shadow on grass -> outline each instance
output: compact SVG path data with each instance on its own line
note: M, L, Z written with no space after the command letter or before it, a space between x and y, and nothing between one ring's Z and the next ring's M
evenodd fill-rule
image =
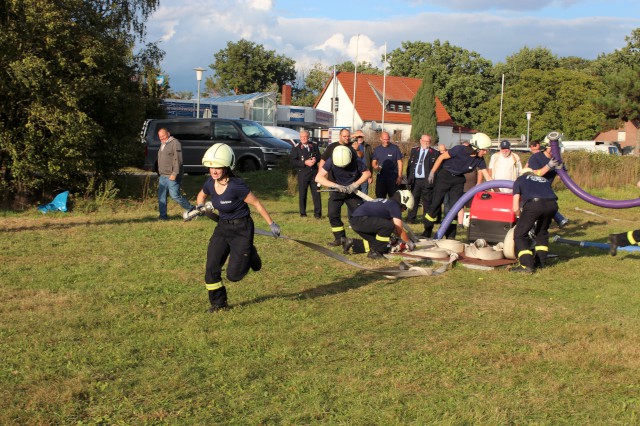
M360 272L358 274L333 282L299 292L267 295L258 297L252 300L238 303L233 306L237 307L246 306L264 302L273 299L283 299L296 300L313 299L347 292L370 284L381 279L381 274L365 272Z
M79 226L116 225L142 223L160 223L157 216L147 216L147 217L135 219L112 219L89 221L82 221L59 223L50 223L36 224L32 226L20 226L13 228L9 228L1 229L0 232L7 232L7 233L28 231L51 230L59 230L75 228ZM177 218L162 222L162 223L173 224L183 224L182 220Z

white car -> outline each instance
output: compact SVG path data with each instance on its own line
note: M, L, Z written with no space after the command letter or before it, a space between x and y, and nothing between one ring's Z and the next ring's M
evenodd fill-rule
M293 147L297 146L300 142L300 132L289 128L284 127L272 126L262 126L266 129L275 137L284 141L288 143Z

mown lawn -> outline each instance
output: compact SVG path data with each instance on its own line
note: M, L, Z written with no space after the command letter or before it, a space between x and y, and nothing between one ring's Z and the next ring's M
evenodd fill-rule
M344 265L291 241L256 235L256 244L263 258L263 270L228 286L233 310L212 315L205 312L208 302L202 279L206 249L214 222L204 219L182 224L176 203L169 204L176 220L158 223L155 200L117 199L90 210L78 199L72 212L43 215L35 211L0 214L0 353L0 424L430 424L637 424L640 420L640 255L621 253L613 259L607 251L551 244L551 252L559 256L553 265L530 277L499 270L487 272L457 267L441 276L390 280ZM265 172L246 176L249 183L288 236L324 244L332 239L327 220L300 219L297 210L297 198L288 195L285 175ZM566 238L604 242L608 233L638 228L638 209L608 210L589 205L565 190L559 191L561 210L572 222L565 230L551 229ZM638 188L630 187L592 191L598 196L615 199L637 198ZM394 266L398 260L371 261L361 254L349 258L368 266ZM187 177L186 192L193 198L203 177ZM254 215L257 227L267 229L259 215Z

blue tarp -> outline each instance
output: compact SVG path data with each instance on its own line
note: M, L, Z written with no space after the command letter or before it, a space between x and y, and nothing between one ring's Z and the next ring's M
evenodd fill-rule
M50 211L58 211L67 212L67 202L69 191L64 191L56 196L51 203L44 205L38 206L38 210L43 213L46 213Z

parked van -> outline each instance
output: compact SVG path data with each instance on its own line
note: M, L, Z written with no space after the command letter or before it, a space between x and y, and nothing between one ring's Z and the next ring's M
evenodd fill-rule
M182 148L184 172L189 173L205 173L209 171L201 165L202 158L207 149L217 142L225 143L233 149L236 157L236 169L240 171L270 170L276 166L282 157L290 155L292 146L274 137L262 126L256 122L242 119L196 118L173 118L169 119L150 119L145 122L141 133L142 141L146 148L144 169L155 170L160 141L157 133L160 128L166 128L170 134L181 142Z

